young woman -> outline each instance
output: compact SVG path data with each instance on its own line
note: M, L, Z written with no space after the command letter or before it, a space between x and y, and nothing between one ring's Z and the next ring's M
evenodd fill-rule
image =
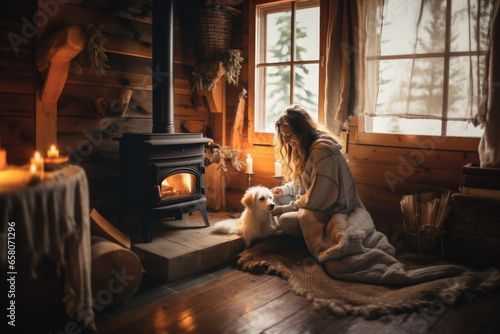
M275 124L276 130L276 153L282 162L291 181L283 185L272 189L277 207L272 211L273 215L279 215L279 224L284 233L298 237L302 236L299 223L298 210L302 208L321 213L329 217L339 213L348 214L358 207L364 207L359 197L349 168L341 151L341 145L326 130L321 130L305 108L298 105L291 105L285 109Z

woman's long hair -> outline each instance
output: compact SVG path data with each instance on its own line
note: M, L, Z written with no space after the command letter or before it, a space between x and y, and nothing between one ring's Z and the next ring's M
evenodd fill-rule
M297 181L300 176L304 174L305 165L309 155L309 150L313 142L319 138L323 134L330 134L326 131L318 128L318 124L313 119L305 108L299 105L295 104L285 108L275 124L276 133L275 138L275 150L278 160L282 162L285 168L285 175L291 176L292 180ZM279 128L283 125L288 126L294 134L298 137L299 141L297 149L293 150L291 146L286 144Z

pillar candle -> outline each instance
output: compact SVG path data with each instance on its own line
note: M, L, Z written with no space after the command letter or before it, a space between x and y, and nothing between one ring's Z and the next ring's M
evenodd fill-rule
M0 149L0 170L4 169L6 166L6 150L4 149Z
M47 157L50 158L58 158L59 156L59 151L56 147L55 145L51 145L50 149L47 152Z
M33 159L32 157L31 160L30 171L32 174L36 174L42 179L43 179L44 167L44 161L39 152L35 152Z
M253 173L253 160L250 154L251 153L249 153L246 160L246 173Z
M282 176L282 167L280 162L275 162L274 166L275 172L274 176Z

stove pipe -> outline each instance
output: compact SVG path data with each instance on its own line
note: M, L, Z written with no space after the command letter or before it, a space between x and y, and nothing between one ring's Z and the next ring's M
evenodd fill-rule
M153 0L153 47L152 74L153 96L153 133L174 133L174 78L173 67L174 61L173 57L174 14L174 0Z

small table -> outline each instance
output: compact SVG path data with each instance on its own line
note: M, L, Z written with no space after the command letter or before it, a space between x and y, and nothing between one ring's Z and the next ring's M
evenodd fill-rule
M28 182L29 172L19 168L0 171L0 222L2 237L2 247L15 250L9 254L15 254L14 262L7 258L7 251L0 251L0 264L7 274L15 277L18 265L29 265L33 279L37 274L35 268L44 255L56 263L57 267L63 269L64 275L63 280L64 284L63 299L67 315L86 328L95 328L91 286L91 254L89 201L88 182L84 170L77 166L68 166L59 170L45 173L43 180L36 183Z

